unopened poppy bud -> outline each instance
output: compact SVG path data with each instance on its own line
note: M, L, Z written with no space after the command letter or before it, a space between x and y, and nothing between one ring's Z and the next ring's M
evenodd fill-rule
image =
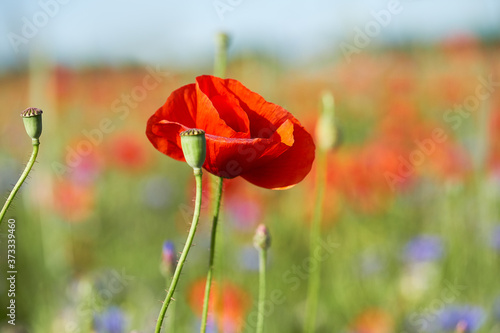
M162 273L165 277L169 277L174 273L177 263L177 255L175 251L175 247L173 243L170 241L166 241L163 243L162 250L162 258L160 266L160 269Z
M195 171L195 172L200 171L206 157L206 144L205 131L198 129L190 129L180 133L181 139L181 144L185 160Z
M270 247L271 243L271 237L268 229L264 224L260 224L257 228L253 239L254 245L258 250L266 250Z
M32 140L37 142L42 132L42 114L44 112L40 109L31 107L24 110L21 114L27 134L32 138Z
M320 148L326 151L332 149L336 148L340 143L340 134L339 129L336 123L335 116L335 111L334 98L332 94L327 92L322 95L322 112L319 118L318 123L316 129L316 140Z

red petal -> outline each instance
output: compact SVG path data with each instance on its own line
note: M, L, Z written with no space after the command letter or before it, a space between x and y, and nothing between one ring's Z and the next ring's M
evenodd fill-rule
M246 133L245 137L250 137L249 128L249 119L245 112L241 107L237 98L227 90L225 86L226 80L211 76L205 75L196 78L196 86L198 90L198 100L207 104L211 104L223 121L236 132Z
M280 128L270 139L257 138L253 139L237 138L228 138L206 134L207 144L207 150L204 168L211 173L224 178L233 178L254 168L269 162L284 153L293 143L293 124L290 122L286 122ZM189 129L181 124L163 120L147 126L152 129L147 134L156 149L173 158L180 161L185 161L180 142L180 132ZM152 118L151 123L157 120Z
M146 134L150 141L157 150L179 161L185 161L181 146L180 137L180 133L190 128L187 127L175 122L169 122L165 120L159 120L153 115L148 122Z
M252 170L241 175L246 180L258 186L271 189L285 189L297 184L304 179L311 169L315 154L315 146L312 138L308 132L299 124L294 124L294 145L289 149L278 157L260 167L251 169Z
M267 102L259 95L249 90L236 80L225 80L210 76L197 77L197 83L184 86L173 92L162 107L148 120L147 135L149 139L158 150L178 160L184 161L179 134L189 128L199 128L205 130L207 141L207 155L204 168L215 175L227 178L232 178L241 175L247 180L258 186L275 189L293 186L302 180L310 170L314 157L314 144L311 137L294 117L280 106Z
M263 97L247 88L238 81L236 80L228 79L225 80L226 88L233 93L235 97L239 100L239 103L247 115L250 122L250 129L251 137L269 137L282 123L288 119L293 119L295 123L299 123L290 113L280 106L266 101Z
M249 171L256 167L267 163L287 151L290 147L283 143L281 137L277 131L270 139L260 138L247 139L243 138L228 138L207 134L207 155L204 167L209 172L221 177L228 178L233 178Z
M249 137L241 133L237 133L224 122L220 117L217 111L210 100L204 95L198 92L195 84L189 84L174 91L168 98L164 105L156 111L155 115L158 120L166 120L182 124L188 128L196 128L204 130L207 133L229 137Z

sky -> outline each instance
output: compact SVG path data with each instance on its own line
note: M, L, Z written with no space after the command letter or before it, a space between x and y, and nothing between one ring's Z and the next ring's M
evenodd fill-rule
M363 1L319 0L302 1L288 0L186 0L182 1L154 0L133 1L115 0L1 0L0 5L0 70L12 66L22 66L30 54L42 54L56 62L74 66L90 63L101 63L113 65L128 63L167 64L183 66L211 62L215 34L221 30L229 33L232 41L231 52L263 52L291 61L302 61L326 52L341 52L341 45L356 45L356 36L360 32L372 31L368 39L371 45L386 43L398 43L410 40L435 41L455 35L485 32L500 34L500 0L367 0Z

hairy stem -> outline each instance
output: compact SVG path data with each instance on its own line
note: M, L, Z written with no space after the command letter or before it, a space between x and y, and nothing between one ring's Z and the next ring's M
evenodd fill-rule
M206 282L204 298L202 316L202 320L200 332L206 332L206 328L208 316L209 297L210 295L212 281L214 266L214 259L216 240L216 234L220 208L222 195L223 183L223 178L218 177L218 182L213 216L212 221L211 241L210 248L209 260L209 264Z
M5 215L15 196L27 177L31 170L36 160L38 154L40 141L37 139L32 139L32 143L33 149L32 154L26 166L26 167L18 181L15 185L12 191L8 197L0 213L0 225Z
M258 310L258 317L256 329L256 333L262 333L264 326L264 312L266 289L266 271L267 253L267 249L265 248L259 250L259 287Z
M181 272L186 260L189 251L192 244L197 227L199 219L201 207L202 193L202 173L200 169L196 170L195 169L196 191L195 208L191 226L189 232L184 248L180 257L176 268L167 294L162 306L157 322L155 333L160 333L165 314L170 303L179 279Z

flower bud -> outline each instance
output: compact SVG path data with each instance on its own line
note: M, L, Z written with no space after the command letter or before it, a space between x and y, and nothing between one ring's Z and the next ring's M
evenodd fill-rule
M162 273L165 277L170 277L174 273L177 263L177 253L176 255L174 244L170 241L166 241L163 243L162 250L162 258L161 262L160 269Z
M42 130L42 115L43 111L40 109L31 107L24 110L21 114L27 134L34 140L38 141L39 137L41 136Z
M205 131L198 129L190 129L180 133L181 139L181 144L185 160L195 171L200 170L205 160L206 156L206 144Z
M322 112L319 118L318 123L316 129L316 140L320 148L326 151L332 149L336 148L340 143L340 133L337 125L335 119L335 113L334 98L332 94L327 92L322 95Z
M268 229L264 224L260 224L257 228L253 239L254 245L258 250L266 250L270 247L271 243L271 237Z

